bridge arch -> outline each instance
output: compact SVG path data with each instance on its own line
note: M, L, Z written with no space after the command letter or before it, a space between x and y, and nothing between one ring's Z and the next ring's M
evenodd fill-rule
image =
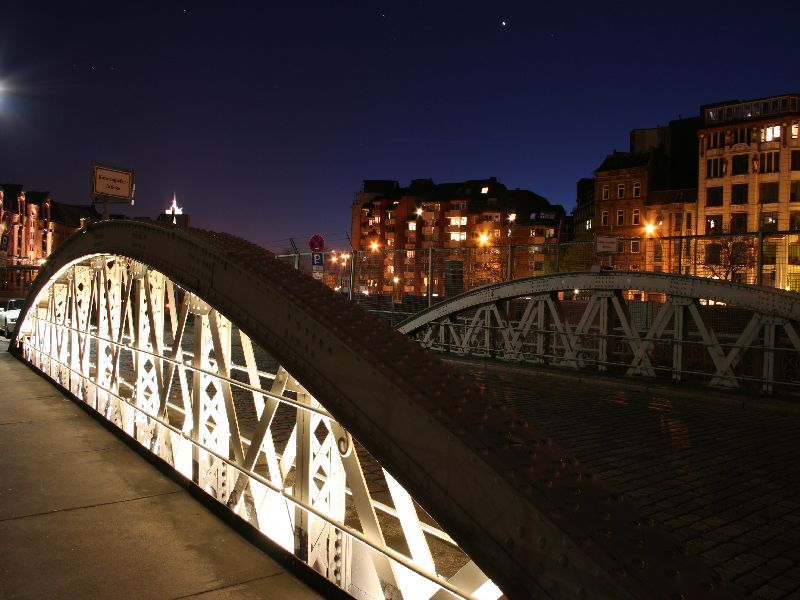
M15 351L261 530L280 545L356 597L498 597L494 583L510 598L581 596L616 598L708 593L715 588L706 567L674 550L672 542L549 440L407 338L305 276L286 267L261 248L230 235L129 221L96 223L73 236L54 253L34 283L13 344ZM430 537L467 552L457 570L444 576L431 557ZM372 454L383 474L385 501L375 498L365 478L360 449ZM399 523L401 543L393 547L376 507ZM252 422L246 436L240 399L252 403ZM283 434L275 428L286 409L292 416ZM665 578L666 572L681 572L681 578ZM417 504L433 518L417 513Z
M798 372L800 341L797 324L800 319L800 298L796 293L699 277L652 273L599 271L538 276L481 287L433 306L399 323L398 330L417 339L426 348L460 354L491 355L500 359L615 372L630 376L661 377L702 382L713 386L759 388L767 393L780 390L796 394L800 391Z

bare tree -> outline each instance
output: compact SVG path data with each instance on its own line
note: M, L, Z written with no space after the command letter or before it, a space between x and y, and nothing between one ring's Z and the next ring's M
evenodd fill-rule
M703 265L712 276L725 280L734 281L739 279L738 274L746 272L755 267L755 252L752 237L727 234L709 241L704 247Z

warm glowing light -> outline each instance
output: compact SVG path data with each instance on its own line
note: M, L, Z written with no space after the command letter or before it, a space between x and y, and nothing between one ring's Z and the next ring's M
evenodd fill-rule
M645 228L645 232L648 234L653 234L653 233L655 230L655 228L653 224L646 224Z
M400 283L399 282L399 277L395 276L392 280L394 284Z
M331 259L330 259L332 263L334 263L338 262L338 256L334 253L333 255L332 253Z
M373 252L377 251L379 247L378 243L376 241L372 241L374 242L371 242L370 247Z
M423 210L422 207L418 207L416 210L416 214L419 216L421 216L423 214Z
M516 220L516 216L518 216L514 213L512 213L508 215L508 219L510 222L514 222Z
M488 235L485 233L481 233L479 236L479 242L481 245L485 245L488 241Z
M574 293L575 295L579 294L579 292L580 290L576 288L575 290L574 288Z
M487 194L489 191L489 187L487 186L485 186L481 188L481 193L483 194Z

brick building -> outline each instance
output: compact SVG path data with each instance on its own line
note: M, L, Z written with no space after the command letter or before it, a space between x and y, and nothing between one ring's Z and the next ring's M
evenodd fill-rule
M545 245L566 237L565 213L562 207L551 205L545 198L526 190L511 190L493 178L438 185L429 179L414 180L406 188L391 180L365 180L352 205L352 242L354 250L362 250L361 280L355 283L362 293L397 293L428 294L428 273L435 273L430 292L438 295L450 294L465 288L499 281L509 276L520 277L546 272L549 268Z
M0 294L4 297L24 294L37 274L39 266L60 243L86 223L101 218L92 207L67 205L53 201L48 192L27 191L20 184L1 184L0 190Z

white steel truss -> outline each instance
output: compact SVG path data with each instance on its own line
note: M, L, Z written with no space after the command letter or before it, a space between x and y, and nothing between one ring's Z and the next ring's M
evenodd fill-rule
M712 386L760 388L764 392L800 393L798 320L800 316L800 298L794 293L683 276L627 273L580 273L527 279L480 288L430 308L400 324L397 329L416 338L424 348L463 355L491 356L503 360L614 372L630 376L657 377L704 382ZM650 301L639 300L643 291Z
M21 327L18 341L26 359L259 530L351 595L364 598L500 597L500 591L410 497L406 490L345 431L296 379L219 312L154 269L120 256L102 256L70 265L40 293ZM429 544L433 542L441 559L437 565Z

